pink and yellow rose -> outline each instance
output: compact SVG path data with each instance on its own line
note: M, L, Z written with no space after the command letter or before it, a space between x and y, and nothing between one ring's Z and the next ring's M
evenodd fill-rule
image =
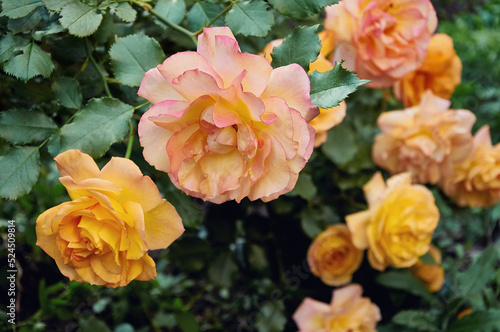
M360 267L363 257L363 252L353 245L350 232L346 225L340 224L329 226L329 227L315 238L308 250L307 257L308 264L313 274L319 277L326 285L339 286L349 283L352 279L352 274Z
M319 108L320 114L308 123L316 130L316 132L314 147L318 147L326 141L328 130L341 123L346 115L347 105L343 100L338 106L329 108L327 109ZM332 39L329 38L330 32L325 30L320 33L319 36L322 46L319 56L314 62L310 63L309 70L309 74L314 71L323 72L333 69L333 65L326 57L333 49ZM264 56L270 63L272 59L271 54L274 48L280 45L283 41L281 38L268 43L260 54Z
M333 57L334 61L345 60L344 66L356 72L361 78L369 79L374 82L368 85L374 88L388 88L397 80L420 67L425 59L428 45L437 26L437 19L435 11L430 0L341 0L338 4L326 7L326 18L324 24L326 30L331 31L336 48Z
M428 90L419 105L399 111L383 112L378 119L378 125L383 132L376 137L372 152L373 162L394 174L407 171L411 172L414 180L418 182L435 184L442 180L445 175L451 173L454 164L461 162L468 157L472 149L472 137L471 130L476 118L474 114L467 110L457 110L449 109L450 102L435 96Z
M493 146L491 140L489 126L485 125L474 135L474 147L469 157L462 162L454 165L452 172L443 178L441 185L445 193L453 199L459 206L482 207L490 207L500 202L500 143Z
M419 104L426 90L431 90L436 96L446 99L450 99L455 89L461 83L462 63L460 59L457 55L453 45L453 40L450 36L440 33L433 36L430 43L427 56L422 66L418 69L408 74L400 80L395 83L394 88L395 97L404 103L405 107L410 107Z
M145 159L157 169L168 173L171 180L177 187L192 196L216 203L232 200L241 201L244 197L269 201L293 189L299 173L311 155L314 145L314 129L307 123L319 113L317 107L310 102L310 83L306 72L298 65L294 64L273 69L267 60L260 56L241 52L232 32L226 27L206 28L198 38L198 52L182 52L172 55L161 65L148 71L141 84L138 94L154 104L142 117L138 131Z
M55 158L61 176L60 181L67 189L72 201L63 203L46 211L39 216L36 222L37 245L54 259L62 274L72 280L110 287L125 286L133 280L149 280L156 277L155 261L148 255L148 250L166 248L183 233L184 229L181 219L172 205L162 198L156 186L149 177L143 176L139 168L131 160L115 157L100 170L91 157L78 150L68 150Z
M428 252L433 232L437 226L440 216L433 195L424 185L412 184L410 173L404 173L392 177L385 183L380 173L376 173L373 177L363 188L368 205L368 210L346 216L346 223L351 232L354 245L361 250L368 249L368 260L373 268L382 271L389 265L401 268L409 267L417 263L419 257Z
M344 332L353 331L376 332L376 325L381 319L380 311L377 305L371 302L369 298L362 297L362 286L355 284L334 290L330 304L320 302L310 298L306 298L297 309L293 316L300 332L328 332L333 331Z

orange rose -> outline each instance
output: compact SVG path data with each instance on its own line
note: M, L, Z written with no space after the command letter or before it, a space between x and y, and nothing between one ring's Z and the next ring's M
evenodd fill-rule
M453 45L453 39L447 35L440 33L433 36L430 43L427 56L422 66L417 70L410 73L394 84L394 92L397 98L403 102L406 107L418 105L425 91L430 90L437 96L446 99L450 99L455 89L461 83L462 63L460 59L457 55Z
M457 110L449 109L450 102L435 96L428 90L418 106L399 111L383 112L378 119L378 125L383 132L376 137L372 152L373 159L376 164L388 170L393 174L407 171L411 172L415 181L434 184L439 182L445 175L451 173L454 164L465 160L470 154L472 147L472 139L471 130L476 118L474 114L467 110Z
M133 280L151 280L157 275L154 262L148 254L148 250L165 248L181 235L184 230L181 220L174 207L162 198L156 186L149 177L143 176L139 168L131 160L115 157L100 171L92 158L78 150L68 150L55 158L61 176L60 181L67 189L72 201L63 203L46 211L38 217L36 222L37 244L50 256L54 259L62 274L72 280L110 287L125 286Z
M439 291L442 287L444 282L444 269L440 266L441 262L441 254L439 250L434 246L430 244L429 253L434 260L434 264L429 265L424 263L423 261L419 259L416 264L411 267L410 270L413 274L423 282L431 292L435 292Z
M341 0L338 4L326 7L326 18L324 24L326 30L331 31L336 48L333 57L334 61L345 60L344 66L356 72L359 76L373 81L369 86L376 88L383 88L390 87L397 80L420 67L425 59L427 47L437 26L437 19L435 11L430 0Z
M372 332L376 332L376 323L381 320L380 310L376 305L371 302L369 298L361 297L362 293L362 289L360 285L354 284L336 290L333 292L331 304L328 304L314 300L310 298L306 298L294 313L293 318L297 325L300 332L328 332L332 331L343 332L355 331Z
M410 173L404 173L392 177L385 183L379 171L363 188L369 206L368 210L346 216L346 222L351 232L354 245L359 249L368 249L368 259L372 267L382 272L389 264L400 268L409 267L415 264L421 256L428 252L432 235L439 221L439 212L432 194L426 187L418 184L412 185Z
M313 274L319 277L326 285L337 286L349 283L352 279L352 275L359 267L363 258L363 252L355 247L352 242L349 229L344 224L337 224L329 227L317 236L314 241L308 249L307 258L309 266Z
M472 153L466 160L461 163L455 164L452 172L444 178L441 185L445 193L456 201L458 205L462 206L481 207L490 207L500 202L500 143L492 147L489 126L485 125L479 130L474 137L474 145Z
M232 32L228 27L205 28L198 38L198 52L180 52L169 57L162 64L146 73L140 87L138 94L152 102L153 106L142 116L138 131L145 159L157 169L166 172L175 186L192 196L216 203L232 200L239 202L243 199L270 201L292 190L314 147L314 129L307 123L320 113L317 107L310 102L310 83L306 72L297 63L273 69L265 59L258 55L241 52Z
M345 117L347 108L346 104L343 100L338 106L329 108L327 109L319 108L320 114L311 121L309 123L316 131L314 147L318 147L326 141L328 130L341 123ZM324 57L333 50L332 40L329 36L330 32L325 30L319 34L322 45L321 51L318 59L311 63L309 69L309 74L314 71L323 72L333 69L332 63ZM260 55L264 56L270 63L272 60L271 54L274 48L280 45L283 41L282 39L278 39L272 41L266 45Z

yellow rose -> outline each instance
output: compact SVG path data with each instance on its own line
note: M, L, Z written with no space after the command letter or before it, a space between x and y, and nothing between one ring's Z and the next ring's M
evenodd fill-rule
M337 286L349 283L352 279L352 275L359 267L362 261L363 256L363 252L355 247L352 242L349 229L344 224L337 224L329 227L317 236L309 248L307 256L309 266L313 274L319 277L326 285Z
M427 91L419 105L399 111L383 112L378 119L378 125L382 131L375 139L372 152L373 159L376 164L388 170L393 174L403 172L410 171L415 182L436 184L446 175L452 171L454 163L463 162L469 155L472 148L472 139L471 130L476 118L474 114L467 110L459 110L449 109L450 102L433 95L431 91Z
M316 130L316 134L314 143L314 147L318 147L326 141L328 130L341 123L346 115L347 105L343 100L338 106L329 108L327 109L319 108L320 114L308 123ZM319 33L319 37L322 44L322 48L318 57L314 62L310 63L309 72L317 71L321 73L333 69L333 64L325 57L333 51L334 45L331 31L326 30ZM266 45L260 55L264 56L270 63L272 60L271 54L274 48L275 47L280 46L284 39L278 39L272 41Z
M491 140L489 126L485 125L479 130L474 137L474 145L473 150L469 158L459 164L455 164L452 173L445 177L441 185L445 193L456 201L459 206L484 207L490 207L500 202L500 144L493 146Z
M349 215L345 219L351 232L354 245L359 249L368 249L368 260L373 268L382 271L389 265L402 268L414 265L420 257L428 251L432 235L439 221L439 212L432 194L426 187L418 184L412 185L410 173L403 173L392 177L385 183L380 173L376 173L372 179L363 187L364 193L369 206L368 210Z
M314 300L310 298L306 298L295 312L293 318L297 325L300 332L348 332L353 331L372 332L376 332L376 328L377 322L381 320L380 310L377 305L371 302L369 298L361 297L363 291L361 285L353 284L338 289L333 292L331 303L328 304Z
M429 265L424 263L420 258L415 265L410 268L411 272L424 283L431 292L435 292L439 291L442 287L444 282L444 269L440 266L441 262L441 254L439 250L435 246L431 245L429 249L429 253L434 260L434 264Z
M50 256L54 259L62 274L72 280L110 287L125 286L133 280L150 280L156 276L155 263L148 254L148 250L166 248L183 233L184 229L181 219L172 205L162 198L156 186L149 177L143 176L139 168L131 161L127 159L114 157L101 171L91 157L78 150L68 150L55 158L61 176L60 181L67 189L72 201L63 203L46 211L39 216L36 222L37 244Z
M455 89L461 83L462 63L460 59L457 55L453 45L453 40L450 36L440 33L433 36L429 46L427 56L422 66L418 69L410 73L394 84L394 92L397 98L403 102L406 107L418 105L425 91L430 90L437 96L446 99L450 99Z

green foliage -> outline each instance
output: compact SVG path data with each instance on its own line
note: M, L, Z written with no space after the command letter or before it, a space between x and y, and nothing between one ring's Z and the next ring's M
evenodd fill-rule
M27 15L37 8L42 5L42 2L38 0L4 0L2 3L2 9L1 16L7 16L10 18L14 19L23 17Z
M300 19L312 16L313 15L318 14L323 7L333 4L337 2L336 0L270 0L270 2L281 14L295 18Z
M348 124L349 123L341 123L341 124L333 128L329 134L325 143L321 147L323 153L333 162L338 165L344 165L351 161L355 156L358 150L358 145L356 141L356 137L354 133Z
M318 26L313 26L311 27L299 27L293 30L291 34L287 36L281 45L277 47L275 47L271 55L273 60L271 64L274 68L290 64L296 63L302 66L307 72L309 69L309 64L317 59L319 53L321 48L321 44L316 33Z
M55 95L57 101L63 106L69 108L75 109L79 109L82 103L82 95L79 83L76 79L68 77L61 77L56 79L52 85L52 89Z
M0 157L0 167L3 171L0 174L0 197L11 199L14 199L29 192L37 180L40 168L40 157L38 148L34 147L17 147Z
M350 94L354 92L359 87L369 82L370 81L360 79L353 73L343 68L340 63L336 63L335 67L331 70L321 73L315 71L309 75L311 83L311 102L312 102L319 107L328 108L336 106Z
M18 78L25 81L29 80L29 79L39 75L47 77L52 73L54 66L51 60L51 55L43 51L39 46L32 42L23 47L17 47L14 49L20 49L23 53L13 57L5 63L4 68L5 72Z
M225 21L226 25L236 34L240 34L246 36L252 36L265 37L268 33L274 24L274 17L273 13L267 10L267 6L265 2L261 0L251 0L249 1L245 1L235 2L233 7L229 11L226 16Z
M117 4L115 8L115 13L119 18L125 22L134 22L136 19L137 14L136 10L132 8L132 7L129 3L123 2L118 4Z
M188 24L191 31L197 31L201 29L208 24L218 16L218 14L224 10L223 6L209 2L196 2L191 8L187 16ZM214 22L211 26L220 26L224 25L224 21L221 17Z
M186 13L186 5L184 0L160 0L155 4L154 10L159 13L164 17L176 24L181 23ZM167 26L159 20L155 19L155 22L161 26L166 28Z
M0 136L12 144L26 144L41 141L48 137L58 129L58 128L52 119L43 113L21 109L12 109L0 114Z
M439 332L440 330L437 326L436 320L434 316L428 312L424 311L412 310L408 310L404 311L401 311L392 318L393 322L398 325L413 329L416 331L429 332Z
M80 37L88 36L94 33L98 28L102 20L103 15L97 12L97 10L93 7L76 0L72 0L62 8L60 22L63 27L68 29L70 34Z
M467 332L474 331L481 332L498 331L500 328L500 309L488 309L490 310L479 312L474 312L454 322L447 330L447 332Z
M407 292L421 297L427 300L432 300L432 297L429 291L420 280L417 279L411 272L406 269L400 269L402 270L397 270L385 272L381 274L376 278L376 282L386 287L390 288L403 290Z
M165 60L165 56L158 42L153 38L140 34L135 34L120 38L117 38L115 43L110 49L109 54L112 61L112 66L115 77L124 85L133 86L139 86L145 73L150 69L155 67Z
M109 148L111 144L124 140L129 131L129 125L133 112L133 107L113 98L101 98L89 101L85 107L75 115L73 122L65 125L61 128L61 152L72 149L78 149L96 158L102 156Z

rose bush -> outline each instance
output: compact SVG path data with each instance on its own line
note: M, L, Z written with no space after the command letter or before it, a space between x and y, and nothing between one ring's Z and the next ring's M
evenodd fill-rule
M51 208L40 215L36 222L37 244L50 256L54 259L62 274L72 280L110 287L125 286L133 280L150 280L156 277L155 261L148 255L148 250L166 248L183 233L184 229L181 220L174 207L161 196L156 186L149 177L143 176L139 168L131 161L127 159L114 157L101 171L90 156L77 150L68 150L55 158L61 176L60 181L66 188L72 200Z

